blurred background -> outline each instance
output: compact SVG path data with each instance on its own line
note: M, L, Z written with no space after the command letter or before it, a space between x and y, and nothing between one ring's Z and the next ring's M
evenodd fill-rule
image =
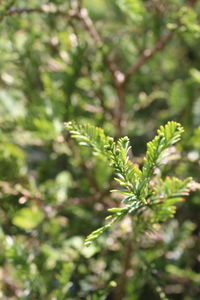
M0 35L0 175L0 299L51 299L116 300L115 291L124 269L123 265L128 226L125 220L89 247L84 246L85 237L103 224L108 208L119 205L120 198L108 191L114 187L112 170L98 157L92 157L90 151L71 140L63 125L67 121L74 120L80 123L90 123L103 128L108 135L115 137L126 135L130 138L133 149L133 161L142 165L147 143L154 136L157 128L169 120L179 121L185 129L182 141L178 146L178 151L173 151L174 161L164 167L164 175L173 175L183 178L190 176L199 182L200 160L200 6L199 1L174 0L82 0L54 0L48 2L43 0L1 0L0 5ZM200 299L200 242L199 238L200 222L200 192L193 192L183 203L179 204L175 218L156 228L155 233L145 233L132 251L129 263L125 270L128 277L122 298L126 300L155 300L159 299L190 300Z

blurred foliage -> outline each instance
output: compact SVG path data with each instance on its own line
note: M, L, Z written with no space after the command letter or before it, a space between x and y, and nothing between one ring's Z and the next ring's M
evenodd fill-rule
M79 148L64 129L63 123L74 120L79 124L89 123L103 128L106 134L117 138L124 135L128 136L134 153L129 152L130 160L142 167L147 142L153 138L157 128L171 120L180 122L186 130L177 148L171 147L163 169L160 184L166 192L164 178L172 175L182 179L191 177L198 183L200 166L200 98L199 94L200 74L199 66L200 54L199 50L200 36L199 20L200 14L200 2L193 0L109 0L77 1L45 0L1 0L0 7L1 56L0 61L0 193L1 197L0 214L0 299L35 299L134 300L153 299L196 300L200 298L200 268L199 215L200 195L194 183L192 194L183 202L178 204L175 220L167 220L166 224L154 226L151 232L145 231L138 239L135 234L135 228L131 226L129 216L113 226L112 231L103 235L88 248L83 244L86 236L102 225L109 209L120 206L122 197L115 192L110 194L111 189L119 189L113 179L113 172L104 158L98 155L92 156L91 151L84 147ZM137 63L141 62L137 70L131 73L125 85L124 80L130 67ZM136 222L137 230L141 224Z

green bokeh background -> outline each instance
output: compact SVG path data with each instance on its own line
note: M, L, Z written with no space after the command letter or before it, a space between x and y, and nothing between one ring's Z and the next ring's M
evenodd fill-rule
M172 0L165 1L159 0L84 0L83 4L103 42L102 48L96 44L79 19L68 18L70 12L76 10L76 1L61 1L18 0L14 1L1 1L0 48L0 205L0 299L60 300L64 299L103 300L115 300L114 292L122 271L124 247L127 236L126 220L116 226L88 248L84 246L84 238L103 223L108 208L119 204L120 199L108 192L114 187L112 171L102 159L92 156L88 149L78 147L64 130L63 123L72 120L82 123L88 122L101 127L111 136L128 135L133 149L133 159L141 164L146 150L146 144L155 134L157 128L169 120L175 120L183 125L185 132L172 163L165 165L164 173L182 178L189 176L199 182L200 160L200 39L200 4L196 1ZM175 218L156 228L153 234L145 233L133 250L124 300L153 300L162 299L162 289L170 300L200 300L200 244L199 240L200 196L196 190L183 203L179 204ZM118 69L124 72L139 58L145 49L151 49L166 31L177 26L177 19L181 23L167 45L144 64L130 79L125 91L125 106L123 116L123 130L119 134L115 121L115 112L118 105L116 91L105 56L111 54ZM14 6L20 9L42 7L43 12L8 13Z

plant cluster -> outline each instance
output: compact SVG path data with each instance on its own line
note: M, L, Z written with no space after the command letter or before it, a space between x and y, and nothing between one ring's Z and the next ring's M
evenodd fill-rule
M93 152L105 156L114 170L116 177L115 179L123 189L117 190L112 190L112 192L116 192L126 196L122 201L124 207L114 207L107 210L113 214L106 217L107 224L91 233L86 240L87 245L97 238L114 223L122 219L127 214L138 217L142 224L142 228L149 229L157 222L161 222L173 216L175 212L175 203L182 200L184 196L188 195L189 187L193 181L190 177L184 180L180 180L174 177L167 177L161 180L161 172L159 172L163 162L169 154L169 148L180 140L183 129L180 124L172 121L160 127L155 138L147 144L147 153L141 170L134 164L130 160L128 154L130 150L129 141L128 137L119 138L116 142L112 138L105 135L103 130L90 125L78 125L73 122L66 123L66 127L74 138L78 141L80 145L89 146L92 148ZM150 213L145 212L148 210Z

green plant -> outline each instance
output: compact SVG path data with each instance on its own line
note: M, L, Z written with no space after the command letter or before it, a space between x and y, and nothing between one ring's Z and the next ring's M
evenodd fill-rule
M128 154L130 150L128 137L122 137L116 141L112 138L105 135L103 130L88 124L86 125L79 125L74 122L70 122L66 123L66 129L70 132L72 137L79 141L79 145L89 146L94 153L104 155L114 170L116 176L115 179L123 189L113 190L110 192L116 192L125 196L120 207L116 207L108 209L111 214L106 219L107 223L105 225L91 233L86 239L86 244L88 245L102 234L106 229L110 228L113 223L122 219L127 214L138 217L140 224L140 231L146 229L151 230L156 223L165 221L167 219L173 217L175 210L175 203L181 201L189 192L192 179L188 178L181 180L175 177L168 177L162 179L161 167L170 153L169 148L179 141L183 132L182 126L178 123L172 121L160 127L155 138L147 144L147 150L142 169L130 161Z
M199 94L200 74L199 33L200 1L194 0L181 1L173 0L93 0L2 0L0 7L1 36L0 79L0 200L0 297L5 300L26 299L60 300L64 299L97 300L113 299L118 300L157 300L157 289L171 300L200 300L198 269L200 263L199 222L200 191L192 192L185 202L179 203L174 218L166 219L174 213L171 202L183 197L186 182L172 177L183 178L191 177L199 183L200 149L200 99ZM160 160L163 164L161 174L159 165L153 175L147 170L149 177L142 187L142 176L146 145L161 124L166 124L170 119L181 123L185 131L177 151L171 146L164 151L170 155ZM78 124L90 123L103 129L109 135L115 137L128 136L135 155L128 152L131 162L126 164L122 154L127 141L123 139L119 142L105 139L99 150L99 143L89 136L95 155L91 155L91 149L77 146L63 131L63 122L73 120ZM104 225L109 229L88 247L84 245L85 236ZM114 169L120 175L114 175L122 184L113 180ZM82 143L88 143L84 133ZM114 151L109 150L110 144L115 146ZM137 184L138 197L134 199ZM96 130L100 138L102 130Z

